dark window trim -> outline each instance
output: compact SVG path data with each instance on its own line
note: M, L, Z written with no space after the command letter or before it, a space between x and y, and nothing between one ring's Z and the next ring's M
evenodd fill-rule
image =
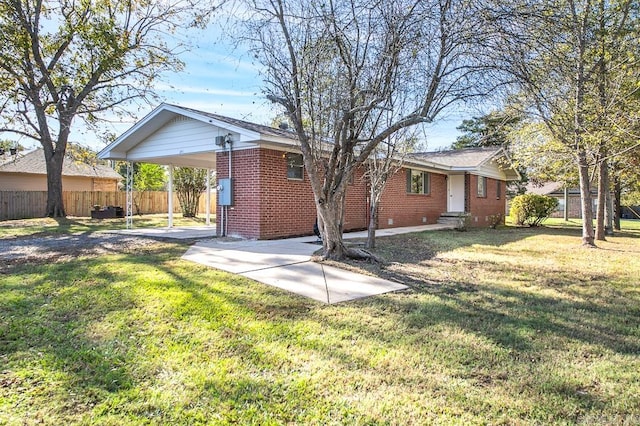
M407 194L422 195L431 195L431 173L414 169L407 169L406 182L406 190ZM413 189L412 172L416 172L420 173L422 182L421 185L421 192L414 192Z
M477 198L487 198L487 178L483 176L477 176L477 189L476 187ZM483 182L482 189L482 193L480 190L480 182Z
M300 181L304 180L304 164L302 154L294 153L286 153L284 157L285 157L287 168L287 179ZM291 176L292 172L301 175L299 176Z

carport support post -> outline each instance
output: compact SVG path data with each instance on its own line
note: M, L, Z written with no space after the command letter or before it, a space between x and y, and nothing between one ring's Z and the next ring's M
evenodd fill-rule
M207 167L206 188L206 226L210 226L210 211L211 189L211 169Z
M168 228L173 228L173 172L174 170L173 165L169 165L169 169L168 192Z
M127 161L126 178L126 229L132 229L133 223L133 164L131 161Z

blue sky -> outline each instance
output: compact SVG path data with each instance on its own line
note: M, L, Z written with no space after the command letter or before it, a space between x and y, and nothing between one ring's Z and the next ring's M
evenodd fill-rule
M186 65L184 71L177 74L168 74L156 86L156 91L164 102L175 104L261 124L270 124L277 112L273 104L266 100L261 93L261 81L258 68L249 61L247 55L240 51L232 51L214 29L209 29L192 36L195 47L181 56ZM463 115L453 111L441 118L424 132L421 137L426 139L427 150L433 150L448 147L460 133L454 128L470 114ZM76 129L71 136L71 140L98 150L104 148L104 143L91 133L83 130L79 119L76 123ZM136 120L127 120L107 125L107 130L119 135L134 124ZM155 105L144 105L135 112L138 119L150 112Z

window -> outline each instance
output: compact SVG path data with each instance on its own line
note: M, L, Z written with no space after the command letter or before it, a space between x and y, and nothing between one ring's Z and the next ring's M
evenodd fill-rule
M486 177L478 176L477 183L477 196L480 197L484 198L487 196L486 189L487 183L487 179Z
M416 170L408 169L407 172L407 192L415 194L430 194L430 173L420 171Z
M502 182L499 180L495 182L497 182L496 188L496 198L497 200L501 199L502 187Z
M302 154L288 153L285 156L287 164L287 179L294 179L303 180L303 158Z

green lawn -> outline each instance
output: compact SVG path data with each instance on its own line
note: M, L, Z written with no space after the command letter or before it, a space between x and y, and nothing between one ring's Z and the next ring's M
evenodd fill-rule
M378 238L378 253L391 262L383 268L355 263L350 267L409 283L411 290L328 307L236 276L180 260L187 246L159 241L140 250L45 264L21 264L0 277L0 424L363 424L640 424L640 229L635 222L624 222L625 230L593 250L580 247L580 228L557 225L538 229L503 228L496 230L447 231ZM31 231L23 229L10 235L29 235Z

